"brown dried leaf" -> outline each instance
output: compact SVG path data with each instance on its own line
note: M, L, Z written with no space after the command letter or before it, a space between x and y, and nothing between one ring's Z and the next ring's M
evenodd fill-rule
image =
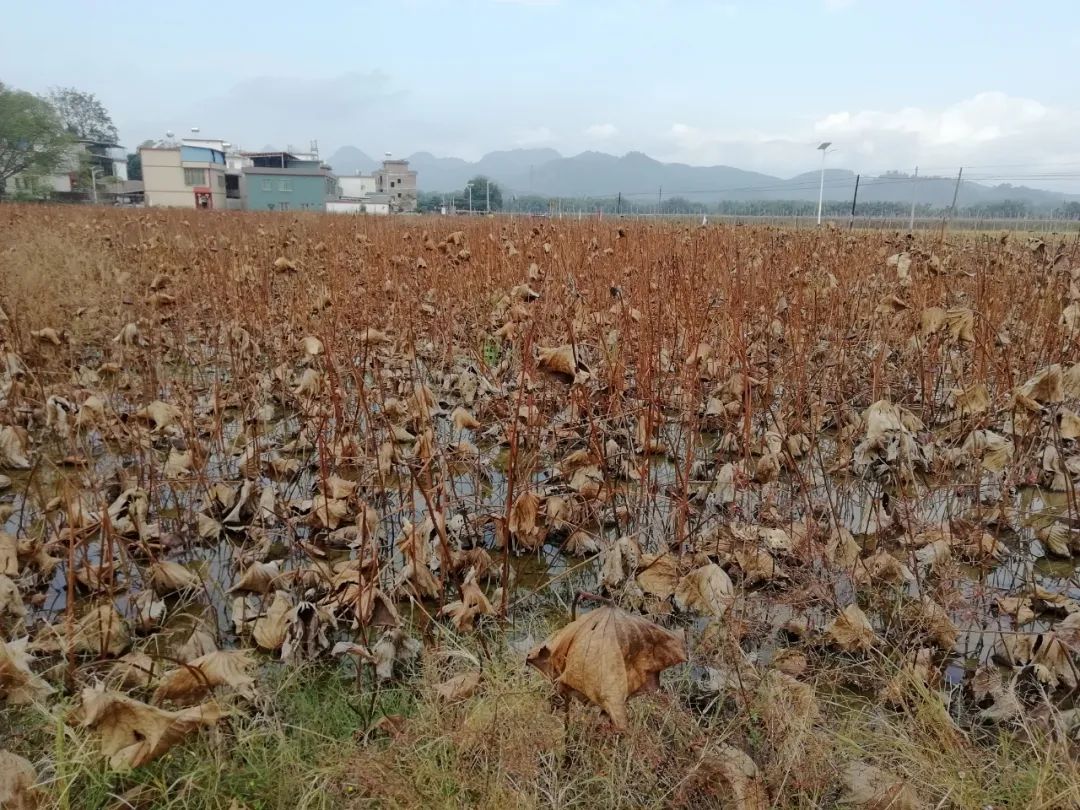
M918 799L912 787L902 779L885 770L861 761L849 762L843 772L845 791L843 802L865 810L920 810L924 806Z
M865 652L871 650L876 640L876 635L866 615L857 605L853 603L845 608L824 630L830 644L842 650L848 652L860 651Z
M255 620L253 627L253 638L258 646L264 650L275 651L281 647L285 640L288 629L287 616L292 607L292 600L288 592L279 590L274 593L273 600L265 615Z
M614 607L603 607L591 612L562 628L529 653L527 662L554 681L562 693L582 697L601 707L618 729L625 729L629 723L624 702L637 694L658 689L660 671L687 660L685 643L682 638L639 616L633 615Z
M0 750L0 808L7 810L33 810L39 806L38 799L34 792L34 786L37 781L37 772L33 765L23 757L5 750Z
M249 671L256 663L248 650L236 650L222 651L218 650L199 657L165 674L154 693L151 703L160 704L167 699L185 705L203 698L216 687L227 686L235 690L249 700L255 699L254 680Z
M10 704L29 703L43 698L53 692L53 688L30 669L33 657L27 653L28 639L24 638L7 642L0 641L0 698Z
M481 674L479 670L474 670L455 676L435 686L435 691L441 699L450 702L463 700L473 696L479 687L481 679Z
M693 570L681 579L674 593L675 605L682 610L692 610L704 615L722 619L734 600L734 591L732 583L726 572L718 564L710 563Z
M645 592L661 599L667 599L675 593L678 581L678 558L669 552L658 554L644 554L641 558L636 579L638 586Z
M136 768L162 755L189 734L201 727L214 726L225 714L216 703L209 703L175 712L154 707L119 693L105 690L102 686L83 689L80 705L69 715L68 723L92 730L100 736L102 753L109 758L110 767L117 769Z

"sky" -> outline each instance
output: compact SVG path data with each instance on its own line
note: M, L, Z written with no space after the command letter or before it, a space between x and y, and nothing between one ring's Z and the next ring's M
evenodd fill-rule
M893 169L950 175L965 165L965 176L1069 190L1080 187L1080 94L1076 88L1076 55L1080 50L1080 4L1075 0L1042 0L1036 4L993 0L790 0L414 0L202 3L54 0L42 3L10 3L0 33L0 82L38 93L58 84L94 92L110 110L126 147L198 126L203 137L219 137L250 149L318 142L324 158L341 145L353 145L373 156L420 151L475 160L489 150L549 146L563 153L642 151L658 159L701 165L725 164L787 177L819 167L819 142L834 142L828 165L870 173Z

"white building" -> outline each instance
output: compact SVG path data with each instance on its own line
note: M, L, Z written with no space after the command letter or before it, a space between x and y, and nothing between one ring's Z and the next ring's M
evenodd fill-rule
M75 193L92 194L96 191L100 200L112 189L128 180L126 151L119 144L83 139L76 142L68 151L54 173L39 177L16 175L7 180L5 187L6 193L26 193L34 196L47 195L62 195Z
M338 178L342 198L351 199L360 199L365 198L376 193L376 179L374 175L356 175L352 176L342 176Z
M352 214L389 215L390 211L390 201L386 195L372 195L362 199L342 199L326 202L326 209L327 213Z

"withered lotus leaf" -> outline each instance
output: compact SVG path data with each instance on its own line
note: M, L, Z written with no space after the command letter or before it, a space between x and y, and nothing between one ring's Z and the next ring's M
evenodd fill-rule
M191 733L202 727L214 726L224 715L223 708L212 702L174 712L151 706L128 696L99 687L88 687L81 692L81 704L68 716L68 722L95 732L100 738L101 751L109 760L110 767L117 770L136 768L159 757Z
M151 701L156 705L166 700L185 703L202 698L216 687L228 686L250 700L254 699L254 679L249 672L256 663L249 650L218 650L199 657L163 675Z
M32 810L40 806L34 794L34 786L37 781L37 771L27 759L14 753L0 749L0 807L10 810Z
M659 672L687 660L685 641L679 636L640 616L628 613L616 607L601 607L581 617L562 628L528 654L527 663L554 681L561 693L586 699L604 710L618 729L625 729L629 723L625 703L629 697L659 689Z

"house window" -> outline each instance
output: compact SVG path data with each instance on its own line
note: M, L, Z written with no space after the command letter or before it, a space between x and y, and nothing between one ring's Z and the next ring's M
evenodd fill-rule
M280 192L292 192L292 185L290 180L286 179L279 179L277 182L277 190Z
M226 179L224 174L217 174L217 184L219 189L224 190L226 187Z
M263 192L268 192L272 191L272 181L268 179L264 179L261 184L261 188Z
M285 201L278 202L278 210L283 211L289 211L289 202Z
M184 168L184 183L188 186L202 186L206 185L206 170L202 168Z

